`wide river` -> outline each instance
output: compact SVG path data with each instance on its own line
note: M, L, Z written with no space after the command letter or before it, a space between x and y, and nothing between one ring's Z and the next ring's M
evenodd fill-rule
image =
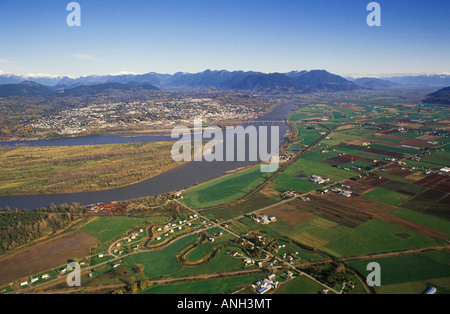
M190 162L147 180L128 186L105 190L92 192L39 195L10 196L0 197L0 208L8 206L12 208L23 209L32 209L46 207L52 204L72 203L77 202L83 205L106 202L126 200L149 196L154 196L173 191L181 190L194 185L214 179L223 175L228 171L256 163L251 161L215 161L209 162L204 160ZM137 135L100 135L98 136L80 137L33 141L7 142L0 142L1 146L14 146L18 145L29 146L66 146L107 144L137 142L177 141L169 136ZM286 118L295 108L295 104L283 104L276 107L270 112L260 116L249 124L258 127L264 125L269 126L279 126L280 146L284 141L284 135L290 128L285 122ZM270 135L267 140L270 141Z

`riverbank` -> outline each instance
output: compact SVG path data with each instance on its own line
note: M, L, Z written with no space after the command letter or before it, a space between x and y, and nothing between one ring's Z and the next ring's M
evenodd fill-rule
M137 183L119 187L102 190L76 193L66 193L31 195L0 196L0 208L7 207L21 209L33 209L62 203L71 204L75 202L84 205L117 201L122 201L150 196L155 196L188 188L221 177L230 171L258 163L251 161L204 161L189 162ZM35 141L34 146L64 146L95 145L117 143L133 143L152 141L166 141L171 137L111 135L96 136L77 138L69 138L47 141ZM271 112L260 116L247 125L266 125L270 126L278 125L280 129L280 145L284 142L283 136L290 128L286 123L286 118L295 109L295 104L289 103L284 103L273 108Z
M142 143L113 144L105 145L46 147L0 147L0 196L27 195L36 195L60 193L73 193L99 191L134 184L148 179L183 164L172 161L171 152L172 142L157 142L151 143L146 142Z

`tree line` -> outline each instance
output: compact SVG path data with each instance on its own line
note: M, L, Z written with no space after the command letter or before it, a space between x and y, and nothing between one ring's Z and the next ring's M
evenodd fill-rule
M56 232L68 226L73 221L78 219L87 212L86 208L75 203L72 205L63 204L59 206L52 205L49 208L32 210L12 210L7 207L0 210L0 252L4 252L12 250L20 246L28 243L42 236Z

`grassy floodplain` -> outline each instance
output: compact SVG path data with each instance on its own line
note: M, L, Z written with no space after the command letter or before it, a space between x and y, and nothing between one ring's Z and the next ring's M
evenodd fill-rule
M10 148L4 147L0 148L0 195L50 194L55 193L89 192L132 184L152 177L180 165L172 160L170 150L173 143L167 142L145 142L141 143L82 146L40 147L18 147Z
M235 200L243 196L253 189L265 180L267 173L260 172L260 166L256 166L247 170L226 176L220 178L198 186L191 189L185 192L183 202L188 206L194 209L213 206L221 204Z

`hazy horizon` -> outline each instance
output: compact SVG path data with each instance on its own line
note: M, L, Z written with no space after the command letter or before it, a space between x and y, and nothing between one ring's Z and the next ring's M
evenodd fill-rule
M377 76L392 73L450 73L449 19L450 3L443 1L412 0L407 2L381 0L381 27L369 27L366 22L368 1L355 0L341 1L324 0L314 1L232 0L222 1L190 0L142 1L134 0L123 2L115 0L77 1L81 7L81 27L69 27L65 21L70 12L66 8L70 1L46 0L29 2L24 0L0 1L0 42L2 46L0 53L0 72L21 75L43 72L47 75L77 77L125 72L172 74L178 72L198 73L206 69L254 71L266 73L285 73L296 69L303 70L323 69L338 75Z
M183 73L192 74L201 73L209 70L215 72L226 71L230 72L237 71L243 71L241 70L232 70L232 71L225 69L207 69L197 72L184 72L180 71L172 73L162 73L153 71L140 73L123 71L122 73L91 74L78 76L74 76L66 75L62 74L56 75L41 73L32 73L24 74L8 73L0 71L0 75L5 75L16 76L30 78L36 77L37 78L53 78L55 79L69 77L67 78L76 79L85 77L106 76L136 75L143 75L151 73L162 75L174 75L178 73ZM428 73L425 72L421 73L390 73L368 74L363 74L355 73L340 75L345 78L380 78L378 79L398 77L415 76L450 75L450 72L432 73ZM276 73L288 73L292 71L284 72L270 72L254 71L250 70L245 72L258 72L267 74ZM330 72L326 69L312 69L310 70L291 70L294 71L305 71L324 70Z

